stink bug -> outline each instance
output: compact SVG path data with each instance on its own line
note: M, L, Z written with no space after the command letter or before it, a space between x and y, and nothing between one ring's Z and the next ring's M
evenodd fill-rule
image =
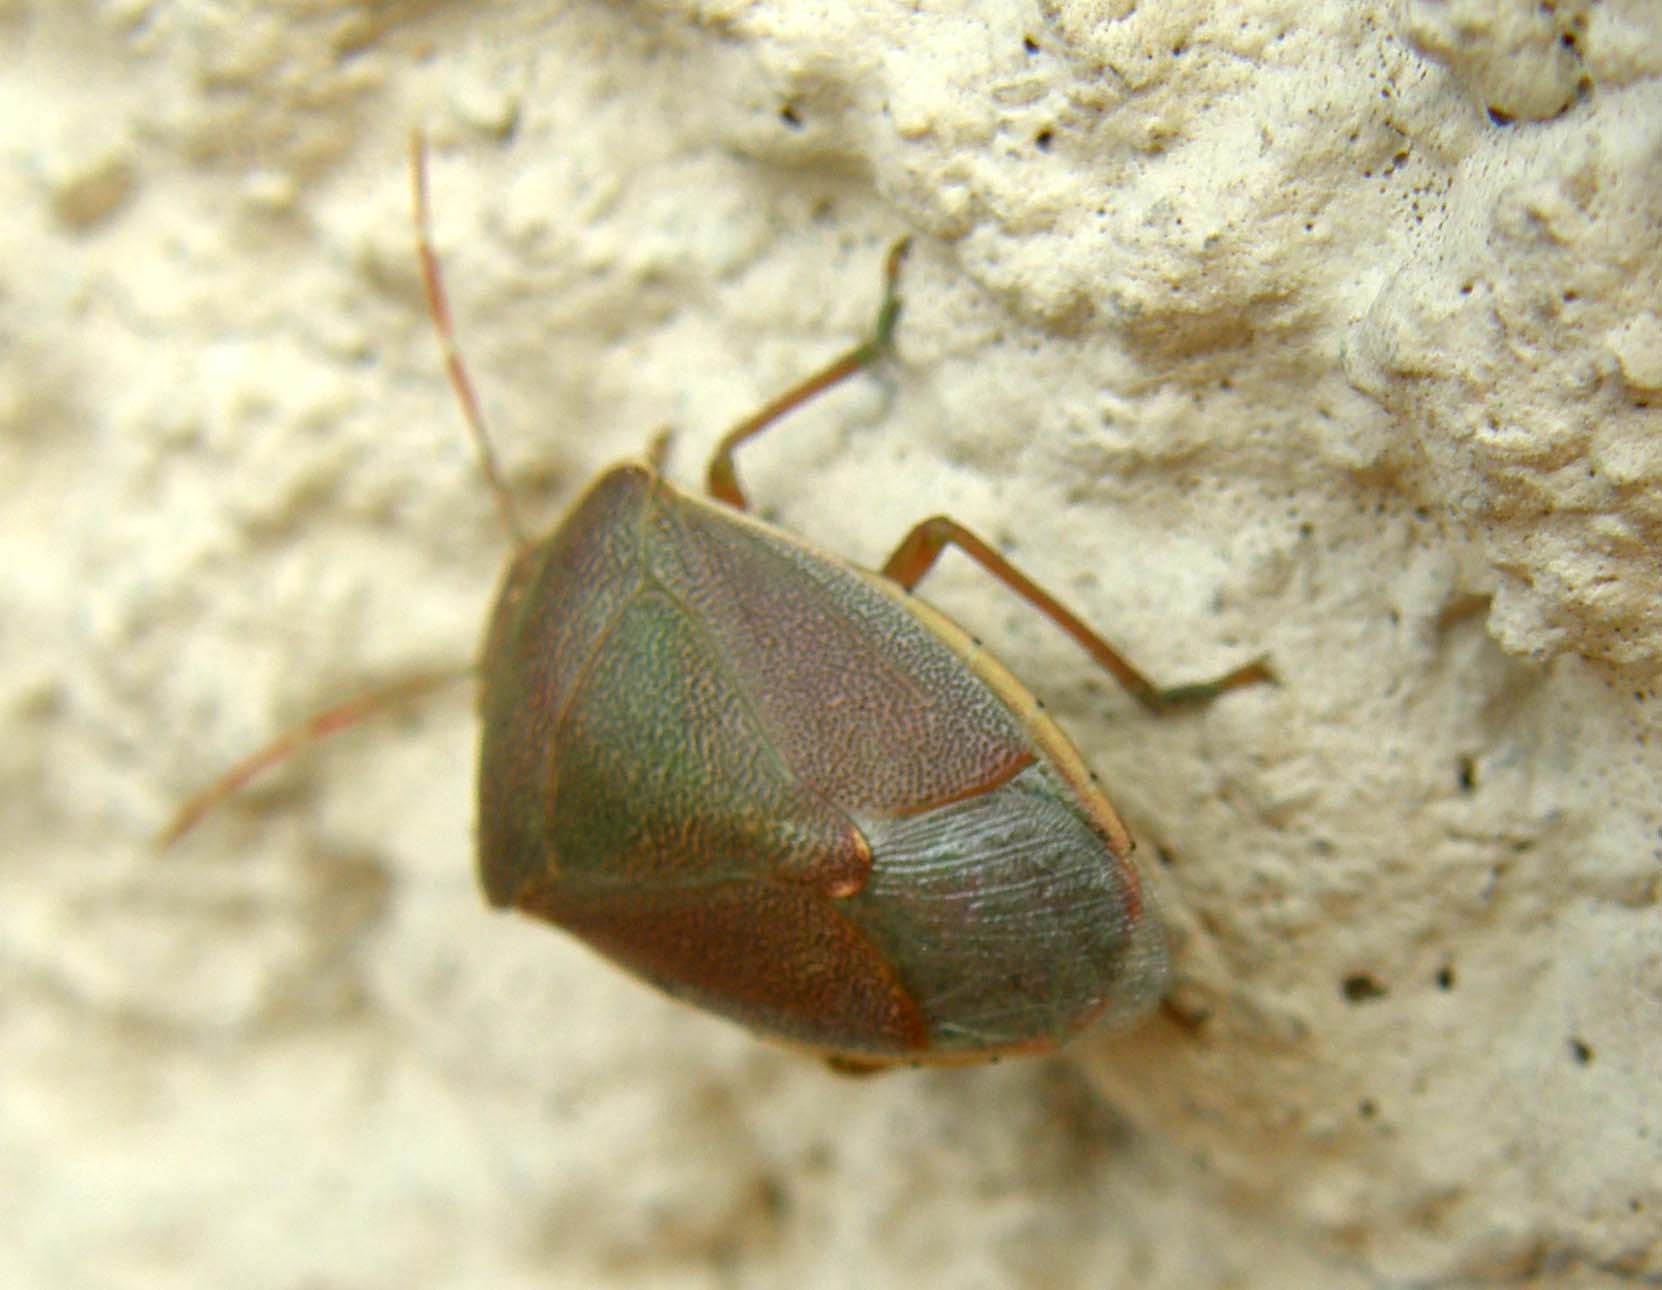
M1177 690L1159 690L1096 633L960 524L939 515L914 527L878 573L860 569L749 516L733 450L808 399L869 366L888 351L899 310L895 284L904 244L890 253L873 336L727 433L712 459L705 498L685 493L660 476L661 454L607 471L545 539L525 540L457 346L431 233L421 141L412 155L417 242L425 287L451 382L514 547L475 671L481 684L478 863L486 898L552 922L664 991L850 1069L979 1062L1007 1054L1049 1052L1092 1022L1127 1023L1161 998L1168 970L1163 935L1125 826L1074 748L1030 693L964 630L911 593L947 545L956 546L1062 628L1151 711L1271 678L1262 662ZM322 715L258 753L181 810L169 838L275 758L436 680L424 678Z

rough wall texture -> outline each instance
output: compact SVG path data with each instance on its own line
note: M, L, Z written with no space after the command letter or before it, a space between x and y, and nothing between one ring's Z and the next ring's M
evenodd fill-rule
M1397 1286L1662 1284L1662 12L1650 0L1294 2L674 3L62 3L0 2L0 709L0 1182L5 1286ZM146 840L185 793L284 723L371 684L469 657L504 550L441 375L410 252L404 141L415 123L432 136L439 231L463 335L517 489L548 519L596 469L676 425L675 475L690 481L718 431L865 326L888 239L914 231L899 362L753 451L746 475L770 516L870 564L921 514L947 509L999 541L1163 678L1198 676L1266 650L1286 681L1162 723L1145 719L1049 629L952 560L929 585L1040 687L1139 831L1174 931L1182 1014L1040 1063L849 1082L654 997L556 934L481 910L469 873L472 724L461 692L294 761L159 859Z

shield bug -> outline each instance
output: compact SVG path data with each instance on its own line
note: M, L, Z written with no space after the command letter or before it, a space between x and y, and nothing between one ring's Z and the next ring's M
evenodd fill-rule
M900 308L895 284L905 244L891 251L872 337L729 431L708 466L707 497L684 492L661 476L661 451L603 473L548 537L526 540L457 345L432 236L420 139L411 156L421 271L447 372L514 547L477 664L482 730L478 785L478 866L487 900L552 922L666 992L849 1069L980 1062L1008 1054L1049 1052L1092 1022L1127 1023L1161 998L1168 968L1163 935L1125 826L1078 753L1029 691L962 628L912 594L947 545L955 546L1068 633L1148 709L1158 711L1271 677L1260 661L1203 684L1163 690L984 541L943 515L917 524L878 572L858 568L748 515L733 451L805 401L870 366L889 351ZM177 836L210 805L292 749L443 679L426 676L321 715L252 757L182 809L167 836Z

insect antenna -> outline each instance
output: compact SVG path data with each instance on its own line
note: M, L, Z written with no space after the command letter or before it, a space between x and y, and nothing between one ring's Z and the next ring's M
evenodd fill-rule
M489 429L460 350L443 281L440 261L432 241L425 138L418 129L411 135L410 156L418 258L429 309L442 352L446 374L460 406L477 453L482 473L494 499L503 528L516 549L524 549L528 544L510 492L500 472Z
M376 716L419 699L451 683L477 674L474 664L419 673L311 715L248 755L182 804L156 838L158 849L169 848L211 811L269 769L310 746ZM428 307L441 348L447 377L460 405L479 460L481 471L494 499L502 527L515 547L522 550L527 544L514 504L498 465L487 426L457 342L444 287L439 259L432 242L424 139L418 130L411 138L411 175L416 247Z
M154 839L161 850L170 847L217 806L235 794L262 773L309 746L373 717L433 692L453 682L475 674L470 666L418 674L392 685L373 690L311 716L283 732L230 768L214 781L185 801Z

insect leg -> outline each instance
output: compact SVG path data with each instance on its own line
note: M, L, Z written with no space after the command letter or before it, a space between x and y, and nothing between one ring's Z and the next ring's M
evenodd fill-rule
M1117 649L971 531L946 516L935 516L920 523L904 538L883 567L883 575L910 590L924 577L948 544L956 546L1033 607L1057 624L1144 707L1157 713L1182 705L1204 702L1228 690L1250 684L1276 681L1265 660L1259 659L1212 680L1173 687L1159 687L1133 665Z
M734 449L782 417L879 360L890 348L901 305L897 289L899 267L909 247L909 239L901 239L892 246L885 261L883 297L872 334L839 358L773 400L733 428L720 441L710 461L707 473L707 489L710 495L740 510L748 509L748 501L737 476L733 458Z

